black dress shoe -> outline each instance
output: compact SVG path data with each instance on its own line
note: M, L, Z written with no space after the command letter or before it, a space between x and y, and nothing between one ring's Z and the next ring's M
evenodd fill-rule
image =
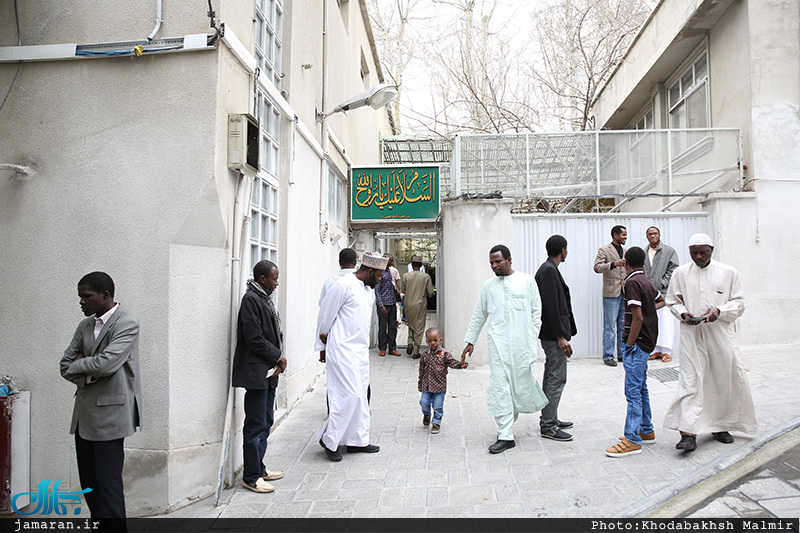
M687 452L696 450L696 436L688 435L684 435L676 446L676 449L687 451Z
M726 431L724 432L720 432L712 433L716 440L722 443L726 444L730 444L734 442L734 438L730 434L730 433Z
M421 354L417 353L418 354L413 354L412 359L419 359L421 358Z
M406 353L409 355L411 355L413 351L413 346L412 344L408 344L406 349Z
M603 359L604 364L608 365L609 366L616 367L617 365L617 363L613 358Z
M500 440L498 439L495 443L489 446L489 451L494 454L498 454L503 452L508 449L515 447L515 440Z
M573 422L567 421L559 421L561 420L557 421L557 427L560 429L568 429L573 427Z
M623 362L623 358L622 357L618 357L617 360L619 362Z
M338 450L336 451L332 451L325 446L323 445L325 453L328 459L334 462L338 462L342 460L342 456L340 452Z
M347 453L375 453L379 451L380 447L376 445L369 444L365 446L347 446Z

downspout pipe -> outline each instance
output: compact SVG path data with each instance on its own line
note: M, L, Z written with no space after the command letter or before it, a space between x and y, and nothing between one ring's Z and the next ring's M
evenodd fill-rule
M329 145L329 141L327 123L327 119L324 114L327 101L328 77L328 38L329 0L322 0L323 4L323 20L322 53L323 73L322 86L321 107L322 117L320 121L320 140L323 153L320 163L319 220L319 234L321 242L325 243L329 233L329 226L325 219L324 204L325 198L328 197L324 193L328 171Z
M156 16L156 20L154 28L149 36L148 35L147 42L152 41L160 30L162 22L162 0L157 0L156 3L157 12Z
M231 267L230 335L228 369L228 394L225 418L223 429L224 432L220 455L218 484L216 492L215 506L219 507L225 481L232 429L235 391L231 384L233 363L237 339L238 313L242 279L246 278L243 261L245 246L249 232L250 216L250 206L249 202L252 197L251 189L253 181L240 172L235 201L232 234L233 238ZM243 205L247 200L247 206Z

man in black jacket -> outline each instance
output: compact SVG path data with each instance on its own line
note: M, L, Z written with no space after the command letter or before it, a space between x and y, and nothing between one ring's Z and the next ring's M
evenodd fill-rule
M567 241L563 236L553 235L546 242L548 258L538 270L535 276L540 295L542 307L542 324L540 329L539 338L546 357L542 385L549 402L541 411L540 430L543 437L561 441L570 441L574 436L562 430L573 426L572 422L558 421L557 411L561 395L565 385L567 376L567 360L572 354L572 348L569 341L577 332L571 305L569 289L557 267L567 258Z
M283 340L279 315L270 296L277 287L279 272L275 264L264 259L256 264L253 270L254 279L247 282L248 289L243 297L238 316L237 341L233 365L232 386L246 388L244 401L245 415L243 434L243 487L258 493L274 492L274 488L268 481L283 478L283 472L267 470L263 463L268 438L274 419L274 403L279 374L285 370L287 362L282 354Z

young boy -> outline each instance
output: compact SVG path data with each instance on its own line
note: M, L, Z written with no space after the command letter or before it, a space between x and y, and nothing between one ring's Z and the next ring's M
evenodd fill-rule
M620 438L619 443L604 451L608 457L620 457L642 453L642 442L651 443L655 441L646 378L649 354L653 351L658 335L658 319L656 311L665 305L664 298L644 273L645 251L638 247L632 247L625 253L626 269L628 273L624 283L625 315L623 363L625 371L625 394L628 406L624 431L625 436Z
M440 432L440 426L443 415L443 406L446 390L448 367L455 368L467 368L468 364L463 356L461 361L454 360L450 352L441 348L442 341L440 331L436 328L429 328L426 332L426 339L429 349L423 352L420 359L418 389L422 394L420 402L423 414L423 425L427 427L431 422L431 405L434 412L431 429L431 433L435 434Z

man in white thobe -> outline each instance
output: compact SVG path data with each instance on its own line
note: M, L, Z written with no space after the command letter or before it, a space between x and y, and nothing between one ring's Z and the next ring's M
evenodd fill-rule
M355 273L357 261L356 251L351 248L343 248L339 254L339 262L340 270L338 274L326 280L321 290L320 296L318 300L318 306L321 306L323 298L332 284L333 285L337 280L343 276Z
M712 260L713 242L707 234L694 234L689 241L689 252L693 262L680 266L674 271L666 299L666 304L680 321L680 373L677 393L663 423L665 428L679 430L682 437L676 448L687 451L696 450L696 434L710 431L718 441L727 444L734 442L729 430L751 435L757 431L757 425L752 398L744 368L739 359L739 351L735 338L735 321L744 312L744 295L737 270L731 266Z
M498 429L498 440L488 448L491 453L501 453L515 446L512 427L520 413L533 413L540 410L549 402L534 376L533 363L537 355L537 344L541 320L541 303L535 277L511 269L510 249L503 245L498 245L490 250L490 265L496 276L484 283L472 316L465 339L467 345L462 354L462 360L473 352L475 343L485 323L489 318L488 338L490 366L490 377L486 393L489 415L495 418Z
M328 397L330 413L317 438L331 461L341 461L340 444L346 445L349 453L376 453L380 447L369 444L370 416L367 391L369 384L369 336L374 300L374 287L385 271L387 260L379 254L367 253L363 255L361 268L353 274L340 277L327 291L321 303L318 318L316 348L326 362Z

